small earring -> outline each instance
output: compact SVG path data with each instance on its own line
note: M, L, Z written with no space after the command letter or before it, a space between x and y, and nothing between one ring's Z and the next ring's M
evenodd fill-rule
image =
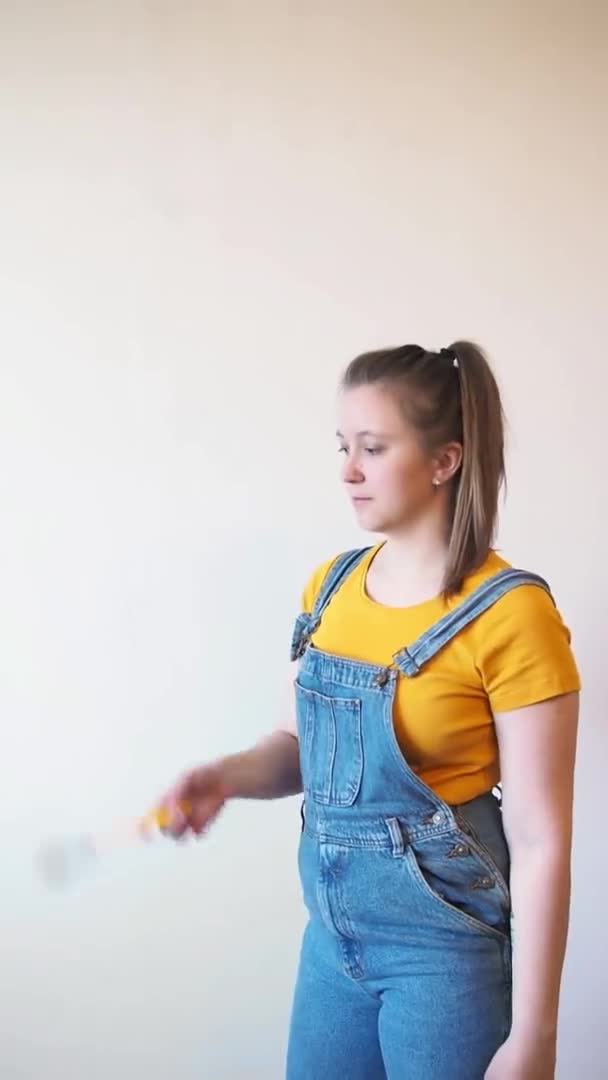
M433 478L432 483L435 488L438 488L440 485L440 480L437 478Z

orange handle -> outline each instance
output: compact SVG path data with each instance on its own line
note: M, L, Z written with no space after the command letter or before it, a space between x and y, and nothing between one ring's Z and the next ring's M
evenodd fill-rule
M165 806L152 808L145 817L145 821L149 822L159 828L164 828L169 824L170 818L170 813ZM178 807L184 814L188 814L191 808L190 803L186 802L180 802Z

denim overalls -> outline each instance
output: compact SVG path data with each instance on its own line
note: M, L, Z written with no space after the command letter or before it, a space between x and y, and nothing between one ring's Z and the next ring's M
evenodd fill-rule
M316 649L309 641L333 595L368 549L346 552L330 567L312 613L298 615L292 642L292 659L300 659L296 685L297 721L304 795L302 832L298 860L308 920L304 935L292 1013L286 1080L481 1080L492 1057L510 1030L511 1007L509 858L498 801L491 791L460 806L449 806L412 772L405 760L394 735L392 707L398 677L424 677L424 666L447 642L509 590L525 583L550 588L536 575L513 569L500 570L383 667L343 658Z

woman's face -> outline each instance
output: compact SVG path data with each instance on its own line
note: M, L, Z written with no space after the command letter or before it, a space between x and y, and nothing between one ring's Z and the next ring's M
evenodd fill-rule
M422 516L435 496L434 479L441 478L440 462L424 451L415 431L405 419L394 394L377 384L344 389L339 397L337 433L340 450L343 455L342 478L362 529L388 534L403 530Z

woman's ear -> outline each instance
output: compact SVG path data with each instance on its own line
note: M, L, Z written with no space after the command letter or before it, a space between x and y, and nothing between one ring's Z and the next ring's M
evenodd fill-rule
M462 445L457 442L451 442L444 445L434 457L434 481L441 485L447 484L458 471L462 463L463 452Z

